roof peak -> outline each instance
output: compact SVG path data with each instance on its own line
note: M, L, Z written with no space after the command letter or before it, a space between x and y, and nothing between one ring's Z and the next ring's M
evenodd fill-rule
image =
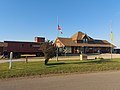
M87 34L80 31L78 31L78 32L74 34L71 38L73 39L71 40L83 40L84 37L86 37L90 40L94 40L92 38L87 35Z
M73 39L71 40L82 40L86 34L80 31L78 31L78 32L74 34L71 38Z
M79 33L81 33L86 34L80 31L76 32Z

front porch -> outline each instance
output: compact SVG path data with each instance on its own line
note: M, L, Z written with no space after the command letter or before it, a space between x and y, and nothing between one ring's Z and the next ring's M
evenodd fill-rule
M110 53L111 49L110 47L84 47L76 46L73 46L69 47L64 47L60 49L59 49L61 53L63 50L63 53L70 54L80 54L83 53L85 54L89 53L87 54L92 53Z

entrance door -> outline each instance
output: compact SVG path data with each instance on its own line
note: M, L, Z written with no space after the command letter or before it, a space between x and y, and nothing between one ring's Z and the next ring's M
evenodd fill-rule
M73 54L77 54L77 47L72 47L72 52Z

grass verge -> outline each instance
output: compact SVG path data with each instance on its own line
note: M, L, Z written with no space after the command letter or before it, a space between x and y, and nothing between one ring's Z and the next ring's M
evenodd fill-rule
M9 65L9 63L4 63L0 64L0 78L4 78L21 77L37 75L44 75L55 74L68 73L72 73L76 72L81 73L96 72L101 71L118 70L120 70L120 59L116 59L110 60L104 59L106 60L93 60L77 61L73 60L67 61L57 61L59 62L53 61L49 61L48 65L46 66L45 67L44 62L40 61L42 62L31 62L27 63L21 62L13 62L12 65L12 70L10 70L8 69Z

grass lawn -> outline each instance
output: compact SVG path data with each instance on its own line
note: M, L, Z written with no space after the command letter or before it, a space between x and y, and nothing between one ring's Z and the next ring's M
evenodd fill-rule
M75 60L63 61L57 61L59 62L53 61L49 61L47 66L44 65L44 62L40 61L42 62L36 61L38 62L31 62L27 63L21 62L13 62L12 65L12 70L10 70L8 69L9 65L9 63L4 63L0 64L0 78L4 78L19 77L29 76L38 75L45 75L52 74L69 73L75 73L73 72L83 73L94 72L103 71L116 70L120 70L120 59L116 59L110 60L104 59L106 60L90 60L78 61L80 60L76 61Z

